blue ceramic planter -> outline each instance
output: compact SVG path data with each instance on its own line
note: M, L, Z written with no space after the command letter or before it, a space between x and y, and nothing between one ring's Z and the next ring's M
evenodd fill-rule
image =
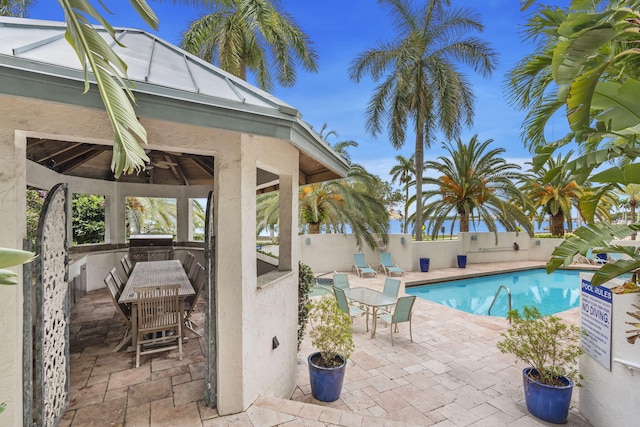
M568 416L573 387L573 382L563 376L559 379L566 385L562 386L551 386L540 383L532 379L529 374L531 372L537 372L532 368L525 368L523 371L523 381L526 405L529 412L536 417L542 420L553 423L558 424L566 423Z
M458 255L457 258L457 264L459 268L466 268L467 262L467 256L465 255Z
M421 272L429 272L430 260L429 258L420 258L419 260L420 264L420 268Z
M308 363L312 396L319 401L328 402L332 402L339 399L343 382L346 366L346 361L342 356L338 356L343 362L341 366L330 368L319 366L314 363L315 357L320 358L320 353L316 352L311 354L308 358Z

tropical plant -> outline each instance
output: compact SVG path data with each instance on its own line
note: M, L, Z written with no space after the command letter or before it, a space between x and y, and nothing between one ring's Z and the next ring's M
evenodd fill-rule
M525 363L536 371L537 375L533 379L544 384L552 386L560 386L564 385L557 377L565 377L573 381L576 386L580 386L581 377L577 365L580 355L584 353L579 344L581 329L574 325L568 325L555 315L543 317L537 308L524 306L522 317L516 309L509 312L508 319L512 322L506 333L502 333L503 340L497 343L498 349L503 353L512 353L516 359Z
M73 238L74 244L103 243L105 236L105 223L104 196L84 194L74 194L72 198L72 212Z
M11 270L7 270L7 268L29 262L35 258L35 254L31 252L16 249L4 248L0 248L0 285L17 285L17 274Z
M625 200L628 205L630 214L630 223L636 223L636 211L637 205L640 200L640 185L636 184L629 184L624 186L623 190L619 192L621 195L625 196ZM631 240L636 240L637 233L633 233L631 236Z
M352 324L350 316L339 309L335 296L331 295L326 295L318 301L311 303L309 317L311 329L309 335L313 346L320 352L322 362L318 365L329 368L341 365L336 360L338 355L343 357L345 360L349 358L355 347L352 334Z
M415 155L411 155L408 159L401 155L397 155L395 159L397 162L389 172L392 178L392 183L397 182L401 184L404 191L403 202L404 207L403 226L403 233L407 234L408 228L408 219L409 215L408 213L410 204L409 201L409 193L410 183L413 182L415 175Z
M27 239L31 241L33 246L31 247L35 247L35 244L39 220L42 209L47 193L46 191L39 190L28 188L26 192L27 207L26 211L27 227Z
M565 156L559 155L555 158L549 157L544 165L540 168L530 170L531 175L527 176L522 188L531 204L531 209L542 214L539 218L538 225L548 214L550 227L550 231L553 236L563 236L565 232L565 220L568 220L568 232L572 231L571 211L573 207L577 207L578 202L583 193L583 189L575 180L572 173L564 167L570 159L574 152L568 152Z
M299 350L304 337L309 315L310 304L309 294L311 289L313 278L313 272L309 266L299 261L298 295L298 334L297 349Z
M126 202L126 222L129 235L134 234L149 234L158 233L175 235L177 215L176 206L176 200L167 198L135 197L127 197Z
M533 167L540 167L557 150L575 139L584 154L564 166L575 172L578 183L587 179L603 187L592 189L593 196L581 200L581 213L588 222L593 222L596 212L596 206L611 189L640 183L640 165L635 161L640 154L637 144L640 121L640 102L635 95L640 89L637 43L640 39L639 1L607 1L587 2L574 0L568 9L541 7L534 13L528 26L528 34L540 42L533 54L522 61L512 74L511 86L523 90L513 95L518 104L529 111L524 125L526 140L537 153ZM572 261L577 254L585 255L591 247L597 253L617 252L626 255L626 259L607 263L594 274L591 284L598 285L634 270L640 267L640 254L634 249L611 244L611 240L624 238L637 232L638 225L615 225L600 221L581 227L555 249L546 271L552 271ZM549 117L564 107L572 133L557 141L548 142L544 140L544 129ZM593 169L608 161L616 161L616 165L595 173ZM535 1L522 1L523 7L530 7ZM637 287L635 274L630 285Z
M26 17L27 10L31 3L31 0L0 0L0 16L19 17Z
M469 223L475 219L483 221L491 232L497 232L496 221L508 231L517 231L520 225L532 236L533 228L527 216L513 201L518 199L523 206L527 200L514 183L524 176L519 172L520 166L506 162L501 156L505 150L501 148L488 149L493 140L489 139L481 142L475 134L466 145L459 137L455 143L444 143L443 147L449 155L439 157L435 160L426 162L425 169L435 171L436 177L424 177L424 182L433 187L423 193L425 204L423 214L425 218L430 218L428 229L434 239L447 219L453 216L452 230L456 220L460 220L460 232L469 232Z
M430 146L437 130L442 130L448 139L457 136L464 125L471 125L474 117L472 88L458 64L463 65L485 76L489 75L494 68L495 52L485 43L476 37L470 36L468 32L481 32L484 28L477 15L464 8L449 9L450 2L446 0L430 0L415 7L413 2L406 0L383 0L390 7L398 33L396 39L360 53L351 64L349 71L351 79L358 82L366 75L371 75L374 81L381 81L374 91L366 112L366 128L374 136L381 133L383 122L387 120L388 134L392 146L399 150L405 143L408 120L413 121L415 134L416 210L414 229L417 240L422 240L423 211L422 206L424 148Z
M376 177L365 171L361 166L352 164L347 178L319 183L309 184L299 187L298 203L299 207L299 224L303 231L310 234L329 233L345 233L348 227L354 235L359 247L365 243L372 248L379 244L380 237L385 244L388 239L389 219L387 209L378 196L376 190ZM279 192L272 192L257 195L257 234L263 230L276 228L279 220Z
M287 87L294 86L296 79L296 62L308 71L317 72L317 56L307 35L299 28L290 15L278 9L278 4L268 0L227 0L214 2L214 11L191 23L188 30L183 34L182 47L189 52L217 65L224 70L247 81L247 69L255 73L258 86L267 91L274 89L272 73L280 85Z

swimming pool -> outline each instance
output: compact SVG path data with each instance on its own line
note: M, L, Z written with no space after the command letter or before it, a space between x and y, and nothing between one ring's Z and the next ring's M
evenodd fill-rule
M503 285L511 290L512 300L512 308L521 310L524 305L537 307L543 315L553 314L573 308L578 307L580 298L579 270L557 270L548 276L544 269L535 269L452 281L435 285L424 285L406 288L406 293L453 308L474 314L487 315L490 306L499 287ZM491 316L506 317L508 310L508 299L507 294L503 289L491 310Z

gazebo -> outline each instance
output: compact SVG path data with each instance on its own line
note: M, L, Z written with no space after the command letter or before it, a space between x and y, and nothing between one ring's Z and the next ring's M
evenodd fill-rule
M206 338L208 403L223 415L243 411L259 396L290 396L295 386L297 327L298 242L297 237L297 186L346 176L348 164L302 120L299 112L282 101L148 33L133 29L116 29L117 40L126 47L113 47L126 62L137 101L136 114L148 133L150 165L141 173L115 179L110 169L113 132L94 83L85 95L83 75L76 55L64 38L66 23L0 17L0 158L4 167L0 175L0 218L4 230L0 237L0 246L21 248L26 235L25 194L27 187L49 190L59 183L65 184L67 194L86 193L105 196L105 244L79 248L71 247L71 221L52 214L52 241L58 240L63 254L51 262L47 253L40 254L43 263L61 262L58 274L42 274L45 292L70 294L67 288L81 273L87 275L82 285L85 291L102 286L102 277L127 249L125 229L125 197L130 196L175 198L177 206L177 238L173 246L178 257L185 248L199 248L208 273ZM42 388L43 417L54 417L65 404L65 369L68 374L68 350L61 349L53 366L29 366L31 339L58 342L64 348L65 308L34 303L34 309L43 311L32 319L28 286L0 287L0 310L2 335L6 350L0 353L0 400L8 403L3 417L17 426L31 409L31 384ZM264 269L256 255L256 193L280 190L278 265ZM190 221L191 198L206 198L211 191L209 246L193 242ZM50 369L59 385L50 390L30 372ZM33 326L45 335L30 337L31 323L41 318L44 324ZM61 211L70 211L70 197L63 197ZM55 331L45 323L54 320Z

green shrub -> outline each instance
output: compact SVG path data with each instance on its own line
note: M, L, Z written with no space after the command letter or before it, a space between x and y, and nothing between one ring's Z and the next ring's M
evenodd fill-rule
M312 345L320 351L322 362L321 366L328 367L338 366L335 359L337 355L342 356L345 360L348 359L355 347L353 340L351 317L339 309L336 299L333 295L328 295L323 297L318 301L311 304L310 318L311 326L310 334Z
M309 309L309 295L313 278L313 272L309 266L299 261L298 301L298 343L297 347L299 352L302 340L303 340L308 319Z
M535 380L545 384L553 386L562 385L557 378L561 376L567 377L579 386L582 378L577 367L578 360L583 351L579 344L581 330L576 326L566 324L557 316L542 316L536 308L524 306L522 318L516 309L509 312L508 318L512 323L507 332L502 334L504 339L496 345L502 353L510 353L537 371L539 375Z

